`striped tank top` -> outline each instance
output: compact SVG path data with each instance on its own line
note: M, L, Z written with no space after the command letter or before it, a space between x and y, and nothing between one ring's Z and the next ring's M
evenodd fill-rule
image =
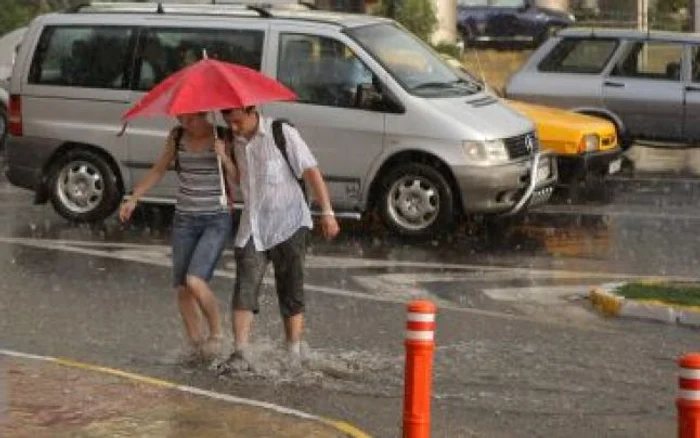
M217 156L213 148L197 152L186 149L184 136L177 146L177 172L179 180L179 186L177 196L176 211L184 213L215 213L227 211L228 207L221 205L220 199L222 192Z

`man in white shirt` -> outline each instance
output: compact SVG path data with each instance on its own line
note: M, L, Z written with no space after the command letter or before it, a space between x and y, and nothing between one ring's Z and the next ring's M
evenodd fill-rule
M287 158L282 153L273 136L273 120L263 118L253 106L247 108L222 111L222 115L234 134L232 147L234 160L223 160L228 174L236 172L243 197L244 205L235 242L237 272L232 304L233 316L234 352L224 364L222 371L249 367L249 334L254 314L258 312L258 299L260 287L268 261L273 262L279 306L283 318L288 350L295 357L300 358L300 345L303 328L304 296L303 289L303 268L307 233L314 225L299 179L311 187L314 197L322 211L319 223L323 236L330 240L338 234L339 228L331 206L327 187L315 159L297 130L288 124L281 124Z

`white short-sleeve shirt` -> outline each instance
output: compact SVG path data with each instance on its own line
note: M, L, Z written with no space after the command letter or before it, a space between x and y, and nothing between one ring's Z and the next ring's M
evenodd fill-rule
M297 130L285 123L282 127L286 142L289 165L275 143L272 132L272 120L260 116L257 133L249 140L239 136L234 139L234 150L236 162L240 176L240 186L243 197L244 206L234 244L238 247L244 247L251 237L257 251L265 251L288 239L301 227L312 228L313 224L310 212L297 178L301 178L305 170L318 166L317 162Z

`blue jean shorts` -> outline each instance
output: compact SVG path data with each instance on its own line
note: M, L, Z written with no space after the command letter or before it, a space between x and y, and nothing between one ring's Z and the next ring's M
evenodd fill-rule
M191 214L176 212L173 221L172 244L173 258L173 287L185 285L187 276L195 276L209 283L231 232L232 225L231 214L227 212L204 214Z

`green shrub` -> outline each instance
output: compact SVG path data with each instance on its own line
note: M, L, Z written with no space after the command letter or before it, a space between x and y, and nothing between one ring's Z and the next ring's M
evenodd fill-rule
M437 26L437 17L431 0L384 0L380 9L380 14L386 17L393 18L424 41L429 41L430 37Z
M443 42L432 45L434 49L438 52L452 57L459 60L462 58L462 53L459 47L455 44Z

